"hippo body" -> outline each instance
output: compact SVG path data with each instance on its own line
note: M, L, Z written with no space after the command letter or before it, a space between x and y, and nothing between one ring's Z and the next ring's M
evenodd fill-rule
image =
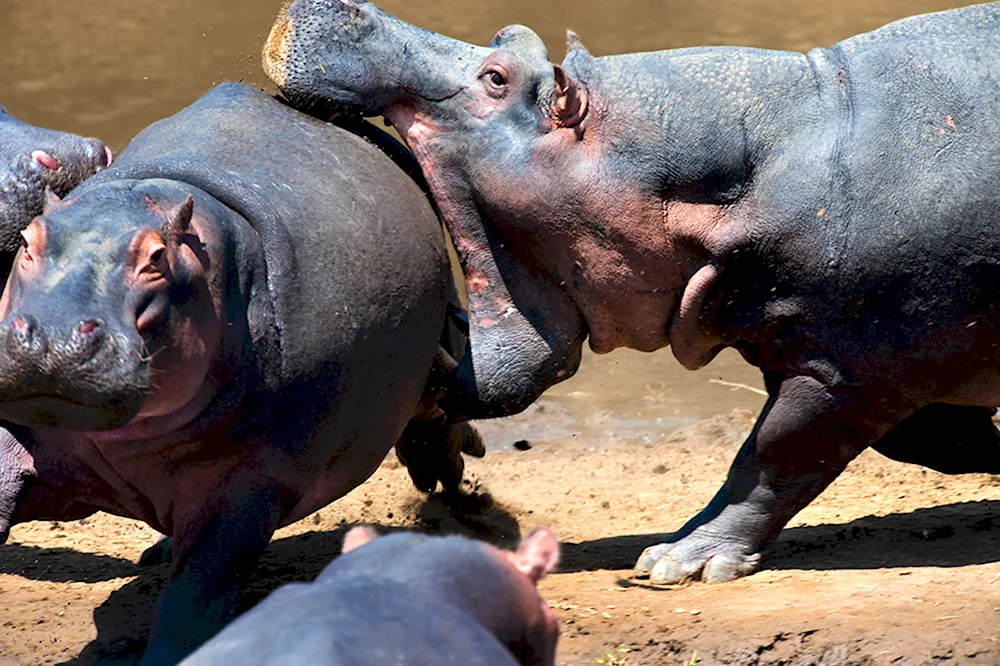
M451 281L441 226L423 191L380 151L353 134L296 112L255 88L225 83L176 115L152 125L137 136L115 165L59 201L54 199L28 229L1 304L0 415L12 423L2 445L5 475L25 482L14 513L0 518L4 538L10 524L29 520L78 518L98 510L140 519L174 539L174 573L165 590L143 664L175 664L234 617L244 583L273 532L346 494L372 474L415 413L438 348Z
M565 62L553 66L539 37L521 25L504 28L485 49L420 30L363 1L296 0L279 15L264 52L264 67L290 100L316 108L325 104L388 117L415 152L462 258L469 288L471 349L455 377L478 402L452 405L453 413L488 417L522 409L546 387L574 373L585 337L597 353L623 346L650 351L669 345L684 367L699 368L729 345L762 370L769 399L717 496L670 539L643 552L635 571L661 584L696 578L718 582L753 572L763 548L865 448L948 472L1000 472L1000 434L990 420L1000 399L1000 261L1000 2L912 18L807 54L719 46L594 58L571 32Z
M112 159L110 151L102 142L48 129L32 126L14 117L0 103L0 256L12 255L21 245L20 232L42 211L46 187L51 188L58 196L63 196L85 179L109 165Z
M310 666L435 665L476 666L553 666L558 632L555 616L535 590L538 580L550 572L558 560L558 545L551 533L541 528L531 533L516 552L501 551L486 544L459 537L435 537L411 533L395 533L368 543L375 536L356 526L346 536L344 554L328 565L312 583L294 583L281 587L182 662L184 666Z

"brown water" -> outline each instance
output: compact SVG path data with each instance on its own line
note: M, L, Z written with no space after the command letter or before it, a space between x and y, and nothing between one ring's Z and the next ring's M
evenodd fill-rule
M190 104L215 83L240 79L266 88L268 82L259 67L259 51L281 2L269 0L0 0L0 100L16 115L29 122L101 138L119 150L143 127ZM825 46L907 15L946 9L972 3L943 0L619 0L464 2L457 0L383 0L382 7L412 23L468 41L485 44L499 28L511 23L527 24L544 38L555 61L561 59L566 27L577 31L594 55L710 44L729 44L804 51L817 46ZM539 441L572 437L588 446L624 439L653 439L679 426L738 407L759 410L764 398L751 390L718 384L713 379L760 388L759 374L732 352L725 353L708 367L696 373L684 372L667 351L654 354L620 351L599 358L588 353L578 376L552 389L527 414L482 426L491 446L502 446L521 438Z

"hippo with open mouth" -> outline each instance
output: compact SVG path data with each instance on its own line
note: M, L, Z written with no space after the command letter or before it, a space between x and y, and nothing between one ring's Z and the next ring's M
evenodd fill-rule
M553 65L541 40L523 25L504 28L483 48L409 26L364 0L294 0L280 14L263 52L264 69L289 99L305 108L338 108L385 116L415 152L464 263L470 300L471 349L455 377L465 387L451 407L455 415L490 417L522 409L550 385L574 373L585 337L599 354L622 346L650 352L668 345L687 368L700 368L728 345L762 370L770 398L717 496L665 543L651 546L639 558L635 571L659 583L729 580L756 570L762 549L860 453L869 446L893 458L949 472L1000 471L1000 436L990 420L1000 394L1000 3L911 18L808 54L720 46L594 58L572 33L564 63Z

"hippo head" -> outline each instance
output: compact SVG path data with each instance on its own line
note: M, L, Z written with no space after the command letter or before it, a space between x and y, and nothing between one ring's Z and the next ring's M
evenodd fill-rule
M193 199L179 194L166 198L135 188L103 186L62 201L49 191L42 216L35 218L22 233L23 240L0 303L0 418L25 425L89 431L114 429L136 420L169 414L190 402L202 385L216 341L216 311L206 284L203 250L192 225Z
M524 538L515 551L502 550L486 543L457 536L442 537L402 531L381 538L370 526L355 526L344 536L343 555L328 566L316 580L320 584L339 577L358 580L370 575L383 580L398 580L401 593L438 597L467 613L505 645L523 666L554 666L559 629L555 614L536 590L538 583L555 569L561 555L556 536L546 527L537 527Z
M47 187L62 197L88 177L110 165L112 158L111 152L102 142L56 131L31 126L13 117L0 104L0 255L12 255L21 245L20 231L36 216L42 212L45 191Z
M456 373L459 398L442 407L469 417L496 416L520 411L546 388L574 374L586 336L595 352L606 352L622 345L649 351L667 345L667 326L682 280L670 266L660 270L661 257L672 254L662 220L665 212L662 200L645 201L634 196L636 181L649 177L614 161L629 143L607 134L603 107L585 81L590 56L571 34L572 51L563 66L553 65L540 38L528 28L514 25L501 30L486 47L473 46L410 26L368 2L349 0L295 0L283 10L263 51L264 68L292 103L310 109L349 109L365 114L382 114L393 124L417 156L462 260L469 298L471 350ZM631 224L638 217L653 219L653 227Z

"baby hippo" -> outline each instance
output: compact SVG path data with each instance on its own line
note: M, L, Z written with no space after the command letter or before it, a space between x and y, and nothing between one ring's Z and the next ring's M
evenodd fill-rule
M52 130L35 127L13 117L0 104L0 255L12 256L22 244L20 233L32 219L42 213L45 189L50 187L58 196L63 196L88 177L110 165L112 158L110 150L100 141Z
M502 551L484 543L453 536L441 537L410 533L397 533L379 538L373 528L360 526L347 532L342 555L325 568L313 583L295 583L281 587L182 662L182 666L228 665L391 666L440 665L483 666L554 665L558 628L554 614L538 594L534 586L557 565L560 549L551 531L544 527L533 530L514 552Z

